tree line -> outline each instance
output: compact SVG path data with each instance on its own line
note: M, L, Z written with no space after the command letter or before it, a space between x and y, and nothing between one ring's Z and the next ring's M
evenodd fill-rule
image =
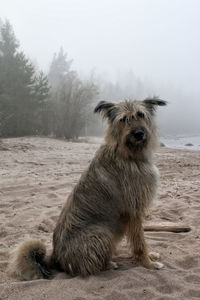
M103 127L101 119L93 116L92 112L96 102L100 100L117 101L124 99L144 99L145 97L157 95L171 103L165 111L160 113L158 117L159 124L162 132L167 134L190 133L198 132L199 125L198 110L193 106L188 104L191 97L196 105L199 103L199 95L190 95L174 87L171 84L162 86L156 85L151 82L142 80L134 75L132 71L123 74L119 74L118 78L113 82L108 80L103 76L92 74L89 79L81 78L76 71L72 69L72 62L62 48L54 55L47 74L37 70L33 64L20 49L20 44L16 38L12 27L8 20L2 23L0 19L0 137L14 137L32 135L42 135L68 139L76 138L82 135L99 135L103 134ZM179 120L177 117L177 111L180 116Z
M48 74L45 74L41 71L38 72L33 64L19 48L20 44L16 38L12 27L8 20L0 23L0 137L13 137L33 135L50 135L59 138L64 138L68 139L78 137L83 129L89 121L94 101L98 93L98 88L92 81L81 80L76 72L71 69L72 61L67 58L67 55L62 48L58 53L54 55Z

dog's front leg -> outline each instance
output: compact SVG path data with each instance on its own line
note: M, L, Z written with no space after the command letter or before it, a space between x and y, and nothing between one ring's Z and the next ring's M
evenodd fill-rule
M142 217L137 215L137 216L132 217L130 220L128 231L128 237L130 244L133 257L134 257L139 261L140 261L143 266L147 268L157 269L161 269L163 266L163 264L158 262L153 261L154 259L158 259L160 254L153 252L148 253L147 248L147 247L144 236L144 232L142 224Z

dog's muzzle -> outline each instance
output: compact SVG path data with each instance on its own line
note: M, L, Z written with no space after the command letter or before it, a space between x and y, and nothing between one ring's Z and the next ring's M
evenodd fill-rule
M131 135L135 138L136 141L142 141L146 140L146 136L147 138L145 130L141 128L137 128L131 131Z

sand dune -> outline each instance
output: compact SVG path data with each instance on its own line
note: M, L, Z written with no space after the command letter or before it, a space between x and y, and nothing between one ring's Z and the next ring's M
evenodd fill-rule
M200 164L200 151L182 150L176 150L164 148L160 149L156 156L157 164L161 174L161 182L158 199L153 205L147 217L146 224L185 224L191 226L192 231L185 233L157 232L145 232L146 238L150 249L161 253L161 260L165 266L162 270L148 270L131 261L130 254L127 248L125 239L119 246L118 253L114 260L119 263L119 269L106 271L94 276L83 279L79 277L72 278L61 272L52 280L39 280L27 282L19 282L9 277L6 271L10 251L15 245L28 237L37 238L45 242L49 250L51 250L52 232L57 218L68 195L80 177L81 172L85 169L99 145L98 140L92 140L88 142L74 143L45 138L18 138L16 139L4 139L0 149L0 299L25 300L33 299L38 300L48 299L53 300L65 299L70 300L130 300L153 299L157 300L200 299Z

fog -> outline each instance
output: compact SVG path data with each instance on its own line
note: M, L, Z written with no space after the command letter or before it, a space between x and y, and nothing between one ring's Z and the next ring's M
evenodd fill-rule
M47 72L54 53L62 46L68 54L69 58L73 59L73 68L83 77L89 77L91 73L102 80L110 81L114 84L119 83L123 88L124 93L119 97L144 97L155 94L169 102L168 108L162 111L159 120L160 125L164 133L199 133L200 129L199 113L200 103L200 87L199 83L200 75L200 41L199 36L200 20L199 16L200 10L200 1L196 0L102 0L47 0L26 1L22 0L1 0L0 9L0 16L2 20L8 19L13 26L16 36L20 42L20 46L26 54L34 63ZM139 93L131 87L132 83L131 78L140 82L144 88Z

